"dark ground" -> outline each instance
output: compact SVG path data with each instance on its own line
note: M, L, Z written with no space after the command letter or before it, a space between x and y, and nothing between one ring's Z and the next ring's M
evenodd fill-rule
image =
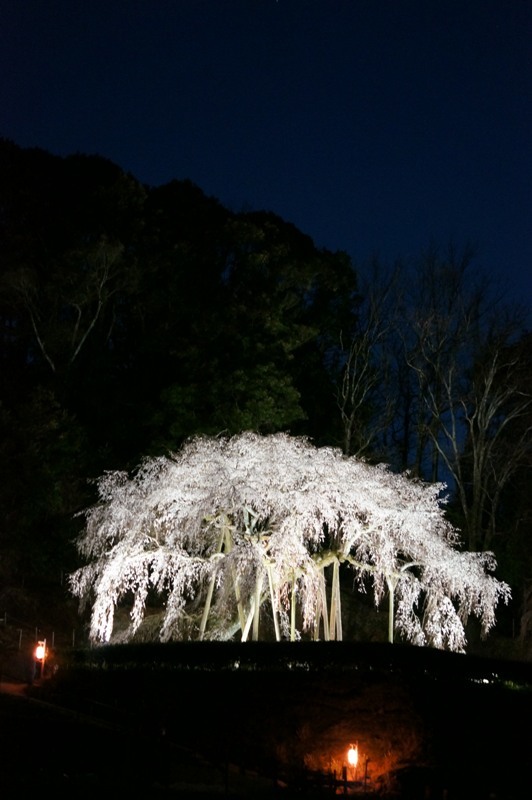
M25 798L51 797L55 800L66 798L80 800L110 797L143 796L149 800L163 798L194 798L198 800L221 797L258 799L275 796L273 781L230 765L222 766L208 761L198 752L176 744L149 730L126 729L115 723L105 724L92 717L63 711L28 696L23 685L4 682L0 688L0 799L7 800Z
M509 800L532 797L530 762L532 751L532 674L526 665L430 654L407 650L381 648L359 651L335 645L336 665L266 660L260 669L229 659L234 668L185 666L132 666L126 660L111 666L104 662L79 670L64 669L63 675L29 687L4 683L0 699L0 798L34 797L40 789L58 797L118 796L142 793L146 798L181 797L249 797L258 798L327 797L334 793L323 786L334 768L341 779L342 761L350 741L357 740L363 761L355 784L337 787L337 793L363 793L364 785L368 795L425 800L430 797L451 800ZM62 703L62 712L49 703Z

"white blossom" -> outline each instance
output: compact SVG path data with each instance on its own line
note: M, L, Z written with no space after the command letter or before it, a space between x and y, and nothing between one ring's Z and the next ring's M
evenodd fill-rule
M458 532L446 521L442 484L427 484L392 472L383 465L375 467L332 448L315 448L308 440L281 434L268 436L247 433L233 437L199 437L189 440L177 454L145 460L131 477L122 472L107 472L98 480L99 502L85 512L86 526L78 542L79 554L88 562L71 576L71 590L85 604L92 601L91 638L108 642L112 638L115 609L132 596L130 636L141 626L149 593L157 593L165 603L159 637L164 640L193 635L230 639L239 628L242 638L258 636L259 616L268 613L277 637L300 638L306 631L327 638L330 622L336 638L341 638L340 589L326 583L326 569L351 568L359 587L370 579L377 605L387 593L392 601L394 627L406 641L462 651L466 644L464 626L470 614L479 618L484 634L494 625L496 605L509 599L509 588L493 576L495 565L493 555L461 552ZM339 608L335 624L331 608Z

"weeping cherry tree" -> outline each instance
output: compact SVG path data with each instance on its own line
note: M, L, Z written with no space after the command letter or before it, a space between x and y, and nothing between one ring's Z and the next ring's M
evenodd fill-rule
M80 599L80 607L92 606L90 635L93 641L112 641L115 610L129 602L130 624L124 638L131 638L143 623L150 598L158 596L163 608L158 634L162 641L186 639L259 639L263 635L293 641L305 636L323 640L342 639L340 568L352 571L354 590L365 591L369 581L377 607L387 596L390 642L396 632L408 642L459 651L466 649L465 624L471 615L479 620L484 636L494 626L496 605L509 599L509 587L494 577L495 562L492 554L462 552L457 532L444 517L443 484L429 484L371 465L332 448L316 448L308 440L281 434L266 436L247 433L232 437L197 437L187 442L179 452L166 457L146 459L131 476L123 472L107 472L98 481L99 501L85 512L86 525L77 545L85 565L70 576L71 592Z

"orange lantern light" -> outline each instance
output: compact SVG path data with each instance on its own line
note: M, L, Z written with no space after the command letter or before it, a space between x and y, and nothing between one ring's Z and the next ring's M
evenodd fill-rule
M39 641L35 649L35 659L39 661L44 661L46 653L46 645L45 641Z
M351 767L356 768L358 761L358 745L351 744L348 749L347 758L348 762Z

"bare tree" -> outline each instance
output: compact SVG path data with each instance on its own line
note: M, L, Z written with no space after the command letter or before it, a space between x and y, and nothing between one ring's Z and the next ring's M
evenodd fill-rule
M81 249L65 255L66 268L58 262L52 269L47 265L51 273L43 283L36 268L23 267L5 276L5 283L14 298L28 316L37 349L54 374L72 365L79 355L101 317L104 308L116 290L116 282L120 267L123 248L120 244L109 242L105 236Z
M345 454L361 456L370 450L378 448L377 442L390 423L394 409L389 394L383 392L389 372L390 335L395 331L397 305L396 296L399 268L385 276L374 261L369 279L361 288L362 301L358 311L357 327L347 343L341 336L340 349L340 377L337 388L336 398L342 422L343 436L342 448Z
M520 350L515 346L523 325L520 310L490 303L485 284L477 283L471 274L468 254L461 259L444 261L432 258L425 262L421 285L423 290L409 322L415 344L405 348L407 363L417 377L418 405L418 429L415 465L420 475L425 455L429 455L429 476L431 480L452 479L462 512L466 545L471 550L489 549L492 545L501 493L521 461L529 441L529 432L525 428L509 448L506 444L505 434L514 421L522 417L530 407L531 397L522 387Z
M410 457L410 464L415 473L434 481L440 477L440 453L437 446L442 420L449 409L449 397L442 383L442 376L449 368L455 370L463 382L459 390L464 390L466 383L463 379L470 363L473 343L486 301L485 283L475 275L472 268L472 252L468 248L460 255L452 247L442 258L436 249L430 248L409 276L404 275L410 287L401 311L402 321L399 330L403 343L405 360L414 378L413 390L416 400L413 406L414 411L415 445Z
M497 525L499 504L504 490L512 476L523 462L530 449L530 427L521 428L518 434L507 438L510 428L516 429L514 423L526 416L532 406L532 396L525 390L521 380L521 361L519 347L512 343L515 332L512 320L507 327L497 318L486 333L482 348L477 354L477 360L473 367L468 391L459 394L459 402L452 405L442 427L445 442L436 444L443 459L455 482L465 524L466 541L470 550L484 550L492 547ZM450 368L443 377L444 388L449 398L453 398L455 375ZM459 439L459 429L465 438L462 443Z

